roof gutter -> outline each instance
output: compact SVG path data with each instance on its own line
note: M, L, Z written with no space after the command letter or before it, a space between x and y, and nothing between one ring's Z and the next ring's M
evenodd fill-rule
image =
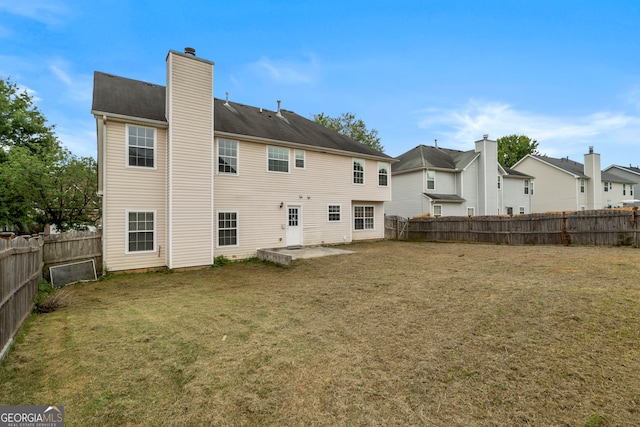
M113 113L92 110L91 112L96 118L103 117L108 117L117 121L132 122L132 121L151 125L159 127L168 128L169 124L165 121L151 119L131 116Z

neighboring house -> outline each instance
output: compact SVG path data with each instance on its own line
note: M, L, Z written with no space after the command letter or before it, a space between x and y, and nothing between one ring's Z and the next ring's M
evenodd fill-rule
M584 155L584 164L565 158L555 158L539 155L527 155L513 166L513 170L536 176L536 190L532 200L532 212L549 212L600 209L619 205L623 199L623 188L631 184L630 181L600 170L600 155L594 152L591 146L588 153Z
M483 139L475 142L475 150L462 151L422 145L416 147L398 157L398 162L392 165L392 180L394 189L391 202L386 203L387 214L409 217L427 214L437 216L493 215L505 213L530 213L530 200L533 189L533 177L501 166L497 161L497 141L489 140L486 134Z
M622 184L622 188L623 204L627 205L639 205L638 201L640 197L637 192L640 188L640 167L636 166L635 167L630 164L629 167L617 165L612 165L602 171L626 180L630 182L629 184Z
M170 51L166 57L167 87L95 72L92 112L97 122L99 189L103 204L103 255L105 267L109 271L158 267L178 268L211 265L217 256L238 259L256 256L257 249L343 243L384 237L384 202L391 199L390 157L280 107L274 111L213 98L213 63L195 56L195 50L186 49L184 53Z

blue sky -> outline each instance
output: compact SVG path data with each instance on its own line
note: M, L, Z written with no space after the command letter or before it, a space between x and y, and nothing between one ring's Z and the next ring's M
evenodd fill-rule
M309 118L320 111L333 116L352 111L370 127L378 130L387 155L396 156L420 144L433 145L436 138L440 147L468 150L486 133L493 139L516 132L538 140L540 153L581 161L591 145L601 155L602 168L612 164L640 164L640 2L636 0L513 0L333 1L198 1L172 2L154 1L0 0L0 78L9 78L32 95L64 145L79 155L96 155L95 121L90 113L94 70L164 85L166 52L193 46L198 56L215 62L214 96L250 105L274 110L282 99L282 107Z

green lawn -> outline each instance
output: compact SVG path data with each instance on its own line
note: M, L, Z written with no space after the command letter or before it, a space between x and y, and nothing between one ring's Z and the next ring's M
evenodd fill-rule
M254 261L199 271L119 275L95 283L72 285L68 290L72 305L31 319L0 368L0 405L63 405L68 426L107 425L339 425L494 426L637 426L640 421L640 250L632 248L574 247L547 247L380 242L345 246L356 254L296 261L289 269Z

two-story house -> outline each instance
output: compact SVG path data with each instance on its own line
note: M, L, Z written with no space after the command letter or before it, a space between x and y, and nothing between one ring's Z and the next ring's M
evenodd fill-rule
M239 259L255 256L258 249L341 243L384 237L384 202L391 199L390 157L280 107L276 111L213 98L214 63L195 56L195 50L188 48L183 52L169 51L166 60L166 86L95 72L92 112L97 125L99 193L102 197L103 256L105 269L109 271L159 267L178 268L211 265L217 256Z
M533 177L501 166L498 162L497 149L497 142L489 139L486 134L481 140L475 142L475 149L466 151L455 150L432 146L420 145L399 156L392 166L392 180L394 189L391 202L386 203L386 210L388 214L410 217L427 214L434 216L494 215L504 213L530 213L530 198L533 191Z
M640 196L636 195L636 191L640 188L640 167L630 165L629 167L618 165L612 165L602 171L616 176L629 182L628 184L624 183L621 184L622 188L621 189L623 198L621 203L624 205L636 206L640 205Z
M600 209L619 205L624 198L623 193L632 182L607 172L600 171L600 154L594 152L593 147L589 147L589 152L584 155L584 164L565 158L554 158L542 155L527 155L513 166L514 170L536 176L536 191L532 199L532 212L549 212Z

